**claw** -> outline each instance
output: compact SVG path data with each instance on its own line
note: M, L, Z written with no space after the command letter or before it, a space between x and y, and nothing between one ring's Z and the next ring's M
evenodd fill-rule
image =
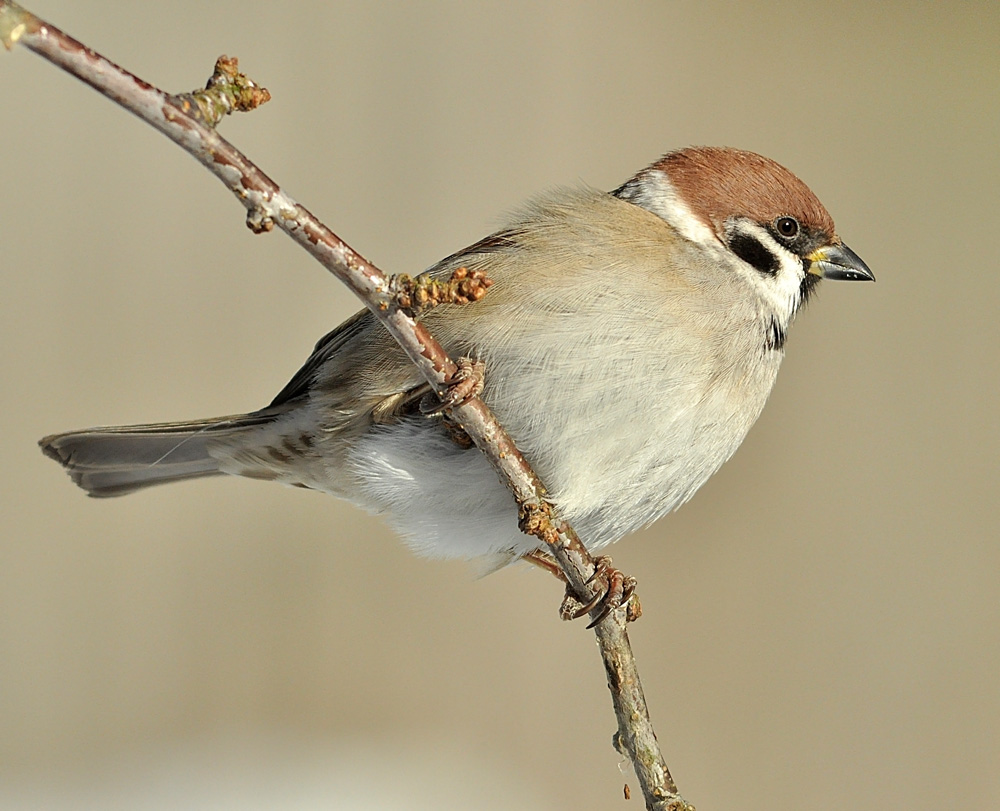
M633 578L629 576L625 576L625 582L623 595L620 604L623 605L627 604L636 591L637 581Z
M587 579L586 584L590 584L600 577L606 576L613 570L611 566L612 562L610 556L602 555L595 558L595 569L591 576Z
M570 619L577 619L588 614L602 602L606 596L608 592L600 592L595 596L590 601L574 611L569 616Z
M610 562L606 567L605 577L607 578L607 588L600 602L602 608L597 617L588 624L587 629L592 628L600 623L615 610L625 604L625 576L619 571L610 567Z
M599 624L617 609L627 605L635 592L636 580L614 568L609 557L603 555L595 560L595 571L588 580L588 584L602 579L605 587L586 604L581 604L578 598L568 588L560 613L565 620L576 619L600 608L599 613L587 627L592 628ZM637 618L637 613L631 618Z
M432 417L440 416L452 409L462 405L476 397L482 392L484 385L485 362L463 357L456 361L457 371L453 376L446 391L437 406L426 408L421 403L421 409L425 416Z
M614 608L611 604L606 604L596 619L592 620L586 627L587 630L591 629L599 624L611 614Z

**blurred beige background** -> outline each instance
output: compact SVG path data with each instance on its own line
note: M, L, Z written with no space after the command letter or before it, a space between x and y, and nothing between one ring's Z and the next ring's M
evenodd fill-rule
M616 563L639 578L645 615L632 634L664 753L685 796L701 809L1000 808L1000 551L997 526L1000 278L996 249L1000 208L1000 5L996 3L657 3L87 2L32 0L30 8L161 88L184 91L202 83L219 53L233 54L275 97L262 111L223 124L223 132L358 249L390 272L414 271L486 234L514 204L545 187L582 181L610 189L668 149L694 143L737 145L772 156L803 177L833 212L842 235L879 276L876 286L827 284L792 331L785 367L767 410L737 456L680 512L615 547ZM201 417L261 407L288 380L318 337L357 308L350 295L280 233L255 238L243 226L243 212L215 180L164 138L23 49L0 54L3 175L0 197L0 403L0 808L641 808L633 776L609 746L615 723L591 633L556 620L559 586L536 573L512 569L478 581L465 564L417 560L378 521L328 497L251 481L209 480L105 502L87 499L34 445L42 434L90 425Z

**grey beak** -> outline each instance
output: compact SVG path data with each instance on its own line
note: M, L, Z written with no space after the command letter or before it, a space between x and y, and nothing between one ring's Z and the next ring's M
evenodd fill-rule
M827 246L816 251L808 257L811 263L809 272L827 279L838 280L848 280L875 281L875 277L864 261L844 243Z

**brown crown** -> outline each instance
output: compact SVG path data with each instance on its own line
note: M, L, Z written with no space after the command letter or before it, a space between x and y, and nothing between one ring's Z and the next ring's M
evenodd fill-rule
M835 229L833 219L813 193L801 180L775 161L754 153L725 147L692 147L667 154L650 168L664 170L673 184L695 215L721 236L725 220L732 216L745 216L759 223L769 223L779 216L793 216L807 229L834 237Z

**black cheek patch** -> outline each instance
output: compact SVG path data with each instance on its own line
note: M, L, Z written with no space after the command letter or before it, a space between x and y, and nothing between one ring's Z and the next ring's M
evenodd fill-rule
M736 255L763 274L773 276L777 273L780 266L778 257L754 236L742 233L736 233L729 240L729 247Z

